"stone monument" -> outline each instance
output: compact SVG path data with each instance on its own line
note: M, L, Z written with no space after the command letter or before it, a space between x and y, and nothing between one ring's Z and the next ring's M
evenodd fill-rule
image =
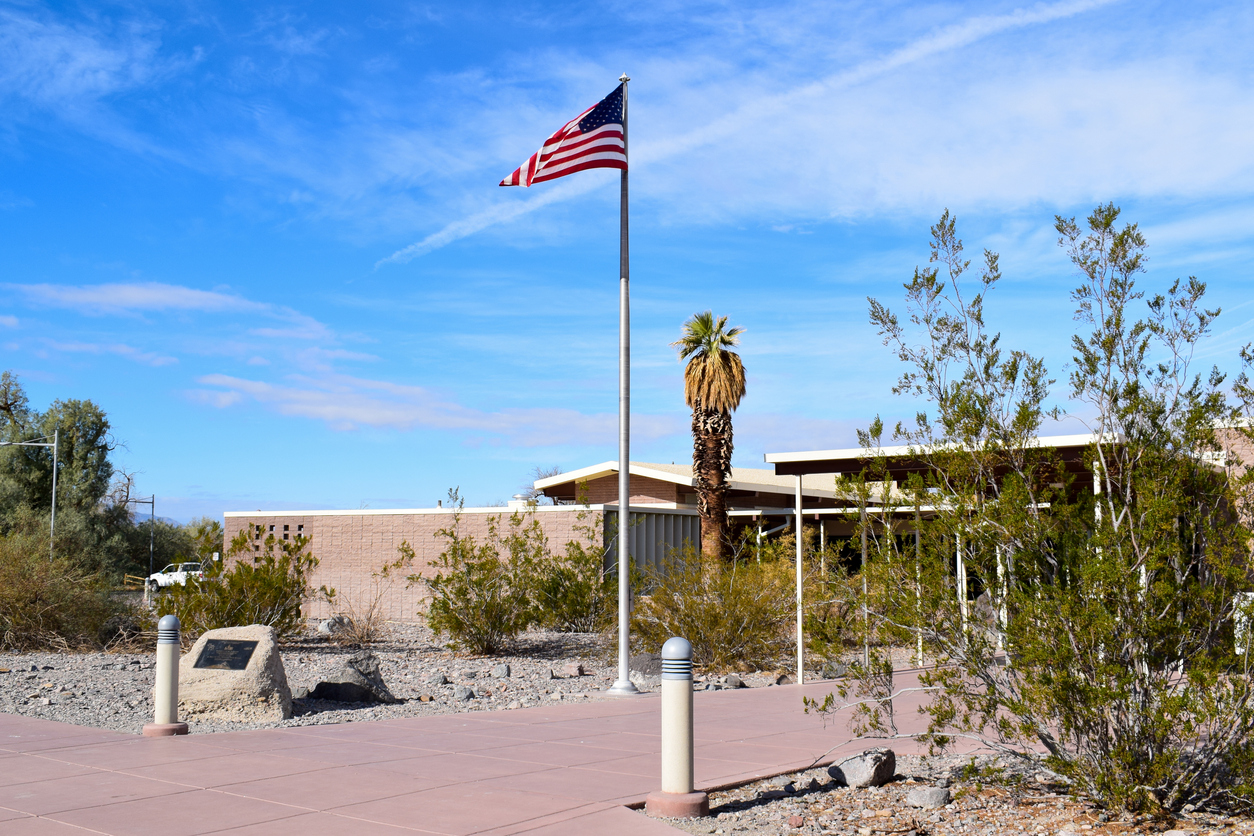
M180 661L179 712L184 719L250 723L276 721L290 718L292 698L272 626L250 625L206 631Z

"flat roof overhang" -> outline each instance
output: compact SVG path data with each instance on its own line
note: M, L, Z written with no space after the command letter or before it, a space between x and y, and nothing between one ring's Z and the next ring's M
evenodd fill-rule
M764 456L766 463L774 465L776 475L855 474L861 471L876 459L882 459L888 478L901 480L911 474L929 472L933 467L920 453L922 448L906 446L887 446L872 451L863 448L777 453L769 453ZM1095 434L1034 438L1034 446L1054 450L1068 472L1079 473L1088 469L1086 452L1098 441Z

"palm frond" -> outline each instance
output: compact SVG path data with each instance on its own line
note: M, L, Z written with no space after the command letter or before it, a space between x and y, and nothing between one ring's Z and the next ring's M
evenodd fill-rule
M746 391L745 367L738 354L730 350L739 344L739 336L745 329L738 327L727 328L727 316L716 318L710 310L693 315L683 326L683 333L680 339L671 344L678 351L680 361L688 360L685 372L685 397L687 405L692 408L702 407L729 413L737 408Z

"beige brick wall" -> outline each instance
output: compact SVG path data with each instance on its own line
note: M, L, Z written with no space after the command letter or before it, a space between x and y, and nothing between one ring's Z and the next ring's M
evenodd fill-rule
M406 572L431 577L433 564L444 549L444 540L436 532L454 525L453 511L429 509L415 512L381 512L355 511L315 514L229 515L224 518L227 544L242 530L251 527L254 547L259 547L270 533L280 540L302 534L311 538L310 550L320 561L311 581L314 588L324 585L336 589L337 603L334 607L317 601L305 608L306 617L324 618L351 605L362 609L379 594L385 619L412 622L425 607L426 587L421 582L409 587L403 579L388 585L371 577L383 564L396 560L401 542L408 542L415 552L414 566ZM569 540L582 538L576 528L589 524L596 532L596 541L600 540L600 513L587 511L581 523L577 506L541 507L533 512L548 539L550 550L561 551ZM505 508L463 510L458 523L460 533L481 540L487 535L490 520L497 519L507 527L511 511Z

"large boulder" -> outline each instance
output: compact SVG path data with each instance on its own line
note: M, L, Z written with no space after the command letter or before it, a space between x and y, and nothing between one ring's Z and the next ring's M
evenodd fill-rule
M870 787L884 785L892 779L895 773L895 753L889 748L877 748L867 750L860 754L847 759L836 765L829 767L828 773L837 783L850 787Z
M368 650L360 652L349 658L341 668L328 678L318 683L309 695L310 699L344 702L395 703L400 702L391 692L382 677L377 657Z
M262 624L209 630L201 636L190 651L182 657L179 667L179 710L181 720L206 720L253 723L283 720L291 717L291 694L273 628Z

